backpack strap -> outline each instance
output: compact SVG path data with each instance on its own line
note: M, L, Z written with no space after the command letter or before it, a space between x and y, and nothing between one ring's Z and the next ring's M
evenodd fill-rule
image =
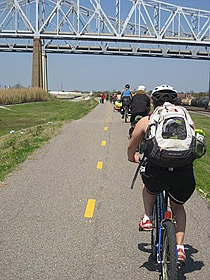
M152 123L157 123L160 117L160 115L162 111L164 108L163 106L158 106L149 116L148 121L149 119L149 125Z

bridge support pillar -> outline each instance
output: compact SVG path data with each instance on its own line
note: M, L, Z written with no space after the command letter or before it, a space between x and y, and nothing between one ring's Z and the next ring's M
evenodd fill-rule
M42 53L41 40L38 38L34 38L33 45L33 56L32 73L32 81L31 85L32 87L36 87L43 88L43 81L42 64Z
M46 91L48 91L48 87L47 72L47 56L45 52L42 52L42 77L43 89Z

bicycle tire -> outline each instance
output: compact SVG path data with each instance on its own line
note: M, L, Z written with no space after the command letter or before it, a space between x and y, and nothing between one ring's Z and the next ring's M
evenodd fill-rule
M174 223L169 220L166 220L164 226L163 238L162 259L162 279L165 280L177 280L177 250L176 245L175 228Z
M151 239L151 243L152 257L156 262L157 260L157 248L159 232L158 221L157 204L157 199L156 199L153 206L152 215L152 224Z
M128 115L128 111L126 107L125 109L125 123L127 123Z

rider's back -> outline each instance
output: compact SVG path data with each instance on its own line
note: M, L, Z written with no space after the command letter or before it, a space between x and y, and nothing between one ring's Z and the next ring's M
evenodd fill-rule
M126 89L128 90L124 90L122 95L123 99L125 97L130 97L131 91L130 93L130 89Z
M131 113L146 112L150 106L150 100L148 96L144 94L136 94L136 95L132 97L131 108Z

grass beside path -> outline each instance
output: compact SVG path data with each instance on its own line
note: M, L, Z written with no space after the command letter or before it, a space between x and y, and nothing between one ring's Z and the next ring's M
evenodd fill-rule
M196 114L191 113L192 118L195 123L196 128L205 130L206 136L205 136L207 147L207 151L205 155L201 158L194 161L194 169L196 178L197 188L197 189L201 194L203 196L210 202L210 117L201 116Z
M84 116L94 108L99 103L93 99L78 102L60 101L52 101L36 103L30 103L18 105L7 106L6 109L0 108L0 181L3 181L6 176L20 163L24 161L30 154L53 136L58 133L63 124L67 121L79 119ZM11 130L13 130L14 134L10 134Z
M5 109L0 108L0 136L7 134L12 130L16 131L21 129L49 122L72 120L78 119L82 117L98 104L94 99L89 99L91 100L76 102L62 101L58 100L52 101L31 103L27 103L18 105L14 105L6 106Z
M61 101L59 100L35 103L29 103L25 104L8 106L4 109L0 108L0 182L16 167L18 163L23 162L27 157L30 154L57 133L66 121L78 119L84 116L98 104L94 99L89 99L91 100L77 102ZM191 113L191 115L195 123L196 127L204 130L206 134L207 152L201 159L197 159L194 163L197 186L198 191L200 191L203 196L210 201L210 149L210 118ZM14 130L14 134L10 134L10 130Z

